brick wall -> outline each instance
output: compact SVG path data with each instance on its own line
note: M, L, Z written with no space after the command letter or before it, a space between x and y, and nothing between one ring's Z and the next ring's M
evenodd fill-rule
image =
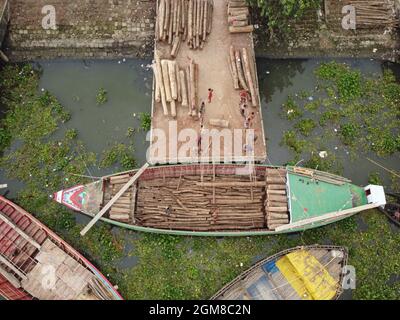
M155 0L13 0L11 6L11 18L8 35L5 45L6 52L12 60L28 60L42 58L75 57L113 58L118 56L133 57L152 56L154 34ZM43 6L51 4L55 7L57 30L44 30L42 26L42 20L45 15L41 13Z

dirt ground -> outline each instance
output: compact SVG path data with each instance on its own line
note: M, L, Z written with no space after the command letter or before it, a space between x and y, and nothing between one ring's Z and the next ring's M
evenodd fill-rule
M199 106L203 100L206 104L204 122L204 129L223 129L210 126L209 119L221 119L229 121L229 128L233 133L234 129L244 129L244 118L240 115L239 102L239 90L234 89L228 61L229 50L231 45L238 49L246 47L254 63L254 70L256 70L252 34L247 33L237 34L230 34L228 29L227 14L227 1L214 1L214 9L212 30L203 49L191 50L186 43L182 43L178 56L176 60L180 68L185 68L192 58L199 66ZM161 129L168 133L169 122L176 120L178 132L186 128L192 128L200 133L200 122L198 117L192 117L188 115L188 108L177 104L177 115L176 119L164 116L161 103L156 102L153 95L152 129ZM266 145L260 105L255 108L249 105L248 110L257 114L250 129L254 129L257 137L254 147L255 161L264 161L266 157ZM232 161L247 160L244 150L238 158L238 152L223 149L221 138L221 155L217 160L214 156L212 161L220 161L227 156L232 157ZM163 59L170 59L170 46L163 42L156 42L156 53ZM167 162L190 162L195 161L187 151L186 156L177 159L173 154L169 155L167 150ZM210 157L213 147L211 142L203 151L202 156L207 157L208 149ZM207 103L208 89L214 89L214 96L211 103ZM242 145L237 144L238 148L243 149L246 134L243 133ZM149 162L157 162L153 156ZM178 142L178 150L182 144ZM258 92L258 80L257 82L257 94Z

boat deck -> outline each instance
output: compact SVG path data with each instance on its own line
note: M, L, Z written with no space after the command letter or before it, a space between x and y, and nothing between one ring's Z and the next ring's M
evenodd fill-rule
M22 210L6 200L0 198L0 295L10 299L69 300L69 299L94 300L111 298L103 283L99 283L98 279L77 254L70 250L70 248L36 220Z
M198 105L205 101L204 129L221 131L223 129L210 125L210 119L218 119L230 121L228 129L233 133L235 129L244 131L244 119L240 112L239 105L239 91L234 88L228 60L231 44L237 49L246 48L249 53L253 70L256 75L256 68L252 33L241 33L233 34L229 32L228 25L227 0L215 0L211 34L207 38L203 49L191 50L186 42L182 43L176 59L179 66L184 68L192 58L199 67L198 93L199 99ZM221 163L225 159L232 161L244 161L248 159L255 161L266 161L266 146L259 95L258 80L255 84L257 93L258 107L249 106L250 110L255 112L255 119L251 122L257 138L254 147L254 158L246 155L242 148L246 144L245 133L239 144L239 153L232 147L224 149L222 141L218 158L212 150L214 146L218 150L217 142L213 145L212 141L202 150L200 155L207 162L211 160ZM155 101L155 94L153 89L152 124L152 133L157 129L161 129L166 135L166 146L175 143L170 134L169 127L176 119L177 133L186 128L193 129L200 136L200 122L197 116L193 117L188 115L188 108L177 104L177 114L175 120L171 115L164 116L162 104ZM165 162L160 154L150 154L149 163L186 163L197 162L199 154L191 149L178 155L171 152L167 149ZM170 52L170 46L164 42L156 41L154 53L162 59L171 59ZM214 89L214 96L211 103L207 103L208 89ZM185 142L176 142L179 150ZM156 149L156 143L152 146Z
M216 299L231 300L299 300L322 299L334 299L340 291L340 284L342 268L346 258L343 252L336 250L330 250L319 248L313 248L309 250L302 250L294 251L287 255L281 255L274 259L268 259L264 262L259 263L230 284L214 296ZM299 268L306 272L302 273L293 272ZM296 255L289 260L288 256L293 254ZM318 287L318 291L314 290Z

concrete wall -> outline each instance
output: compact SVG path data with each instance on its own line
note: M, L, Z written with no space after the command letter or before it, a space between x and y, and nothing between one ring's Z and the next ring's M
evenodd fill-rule
M156 0L12 0L11 11L11 19L5 51L12 60L29 60L41 58L55 58L59 57L82 58L152 57L153 53ZM341 27L341 7L352 0L324 0L327 7L323 6L322 15L319 19L315 11L311 11L293 26L294 32L284 41L271 41L268 35L265 19L259 19L260 28L255 33L256 52L258 56L282 58L299 57L364 57L399 61L400 53L400 44L399 31L375 27L368 29L344 31ZM43 30L41 21L44 16L41 12L43 6L51 3L56 9L57 30ZM400 0L391 0L399 4ZM325 19L325 8L328 12Z
M76 58L85 57L108 58L121 56L132 57L150 56L153 49L154 21L155 13L155 0L17 0L13 0L11 4L11 21L9 27L9 34L5 44L7 53L12 60L27 60L41 58L72 57ZM42 20L45 15L41 13L44 5L52 4L56 10L56 16L57 30L44 30L42 26Z

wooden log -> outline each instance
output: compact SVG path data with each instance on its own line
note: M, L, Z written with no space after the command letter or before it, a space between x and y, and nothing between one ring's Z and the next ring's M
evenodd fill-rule
M178 9L178 0L172 0L173 6L173 26L172 30L174 35L177 35L177 25Z
M288 213L278 213L268 212L267 215L268 219L272 219L270 220L277 219L287 219L288 217Z
M157 73L156 64L153 64L152 67L155 80L155 101L159 103L160 101L161 103L161 85L159 80L157 80L158 78Z
M232 26L237 27L243 27L248 25L248 22L246 21L233 21L231 24Z
M193 0L189 0L188 11L188 45L190 40L191 42L193 35Z
M237 49L235 52L235 57L236 67L238 75L239 82L241 86L244 90L248 91L249 89L246 83L243 72L241 59L240 54L240 53Z
M175 100L173 100L170 102L171 110L171 115L174 119L176 117L177 113L176 108L176 104Z
M281 207L268 207L265 209L269 212L287 212L288 209L287 206L283 206Z
M183 107L187 107L188 105L188 95L186 85L185 72L184 70L180 70L179 73L180 83L182 99L182 105Z
M203 30L204 12L204 4L203 0L200 0L199 3L200 8L199 23L199 28L198 32L199 36L199 41L202 42L203 40Z
M188 105L188 115L192 116L191 115L192 98L191 91L191 78L190 69L190 65L186 67L186 80L187 84L186 89L187 87Z
M267 198L272 201L284 202L286 201L287 203L287 197L285 196L276 195L272 195Z
M192 110L192 116L196 116L197 114L198 105L199 101L199 65L196 63L194 63L194 71L195 89L195 109Z
M235 89L239 89L239 81L237 67L235 61L235 54L233 46L230 46L229 60L230 62L232 76L233 80L233 84Z
M255 107L258 105L257 100L257 95L254 83L254 79L251 70L251 68L249 56L246 48L242 48L242 56L244 63L244 68L248 85L250 90L252 103L252 106Z
M169 0L171 1L170 6L170 17L169 21L168 38L168 44L171 45L174 37L173 34L173 27L174 21L173 16L174 18L173 9L174 11L173 4L173 0Z
M181 40L179 35L177 35L177 37L176 35L172 44L171 56L172 58L176 58L177 55L180 48Z
M171 102L172 100L171 88L169 75L168 60L161 60L162 71L164 87L165 88L166 100L167 102Z
M163 110L164 116L168 116L168 110L166 96L166 92L163 80L161 65L161 62L159 57L156 53L155 61L156 60L155 70L156 80L159 84L160 88L161 101Z
M213 18L213 13L214 9L213 4L211 1L208 1L209 5L208 12L209 12L208 17L208 23L207 30L207 34L210 34L212 30Z
M265 186L265 182L261 181L251 181L247 182L239 181L235 181L233 182L195 182L195 185L203 187L245 187L250 188L250 186L257 187L261 187Z
M197 106L196 99L196 80L195 67L195 63L192 61L190 64L190 81L191 105L191 112L193 117L193 110L196 110Z
M286 195L286 190L267 190L267 194L270 195Z
M135 183L146 170L149 166L148 162L146 164L142 166L128 182L100 211L100 212L96 214L93 218L81 232L80 234L83 236L87 233L100 218L106 213L121 196L123 194Z
M231 24L236 21L243 21L248 22L248 16L245 14L238 14L240 15L229 16L228 19L228 23Z
M229 8L228 11L228 23L229 21L229 17L243 15L245 15L247 19L249 16L249 9L247 8Z
M209 121L210 125L224 128L228 128L229 126L229 122L228 120L218 119L210 119Z
M121 175L111 176L110 178L110 182L114 183L115 181L120 180L128 181L130 177L130 175L128 174L123 174L125 175Z
M165 12L165 0L160 0L157 17L157 29L156 27L157 40L162 39L164 29L163 28L164 24Z
M206 0L203 5L204 5L203 14L203 27L202 31L203 39L202 37L203 42L206 41L207 35L207 29L208 13L209 15L208 8L208 1Z
M268 184L267 186L267 190L286 190L286 184L284 183L280 184Z
M165 2L165 14L164 25L163 30L164 28L165 33L168 33L170 21L170 14L171 4L171 0L164 0Z
M285 177L273 176L267 176L266 178L266 182L270 184L282 184L286 183L286 179Z
M182 102L182 93L180 77L180 71L177 63L175 63L175 71L177 83L178 97L177 101Z
M196 46L199 47L200 45L199 40L201 23L201 0L197 0L197 9L196 14L197 12L196 21Z
M253 24L248 26L240 27L229 26L229 32L232 33L249 33L253 32L254 28Z
M249 5L245 2L247 1L229 1L229 8L243 7L247 7Z

